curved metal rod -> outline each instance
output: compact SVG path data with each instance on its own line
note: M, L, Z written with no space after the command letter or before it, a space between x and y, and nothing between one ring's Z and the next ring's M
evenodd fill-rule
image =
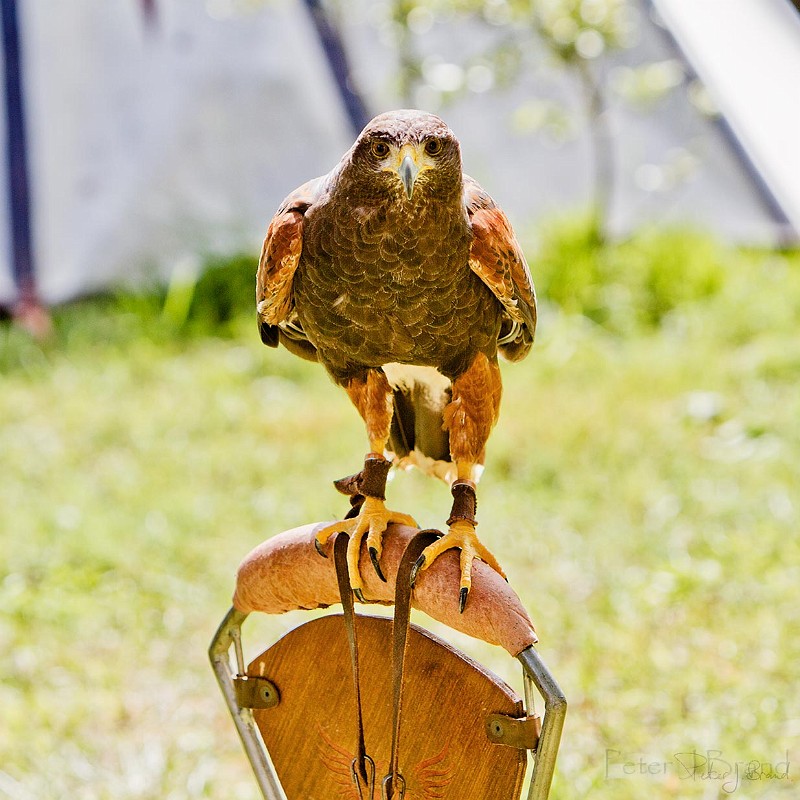
M232 646L240 642L241 625L248 615L231 607L220 625L209 647L209 657L219 685L265 800L287 800L272 764L250 709L241 708L237 702L233 680L235 676L230 664L229 653Z
M541 733L536 751L533 772L528 794L528 800L547 800L553 778L560 741L567 709L567 701L565 695L533 646L529 646L516 657L522 664L524 673L527 714L533 714L532 694L530 684L534 685L544 699L545 709Z

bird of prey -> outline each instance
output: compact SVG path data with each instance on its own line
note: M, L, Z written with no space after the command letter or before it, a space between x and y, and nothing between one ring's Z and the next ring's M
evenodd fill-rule
M285 199L269 225L258 268L256 297L261 337L268 346L282 345L299 356L322 363L335 383L343 387L365 422L370 449L363 471L337 485L361 501L357 516L326 527L316 535L320 553L334 532L349 532L348 565L352 590L363 601L363 581L357 564L363 536L379 578L382 535L389 523L415 524L411 516L387 510L383 496L389 464L386 452L401 466L415 465L450 482L454 500L446 534L425 550L415 566L414 577L450 547L461 549L460 611L468 598L473 558L481 558L503 575L500 565L475 535L475 485L483 464L486 441L498 417L501 394L498 352L511 361L521 360L532 347L536 321L536 297L528 266L507 217L476 181L463 173L459 141L438 116L415 110L397 110L373 118L331 172L304 184Z

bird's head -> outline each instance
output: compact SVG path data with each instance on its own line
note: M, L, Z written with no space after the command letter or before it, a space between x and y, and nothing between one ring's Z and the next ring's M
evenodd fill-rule
M460 147L457 139L447 125L437 116L417 110L400 110L381 114L370 121L359 136L351 151L350 165L359 180L366 181L378 191L395 197L402 202L412 202L424 198L448 199L450 195L461 197L462 173Z

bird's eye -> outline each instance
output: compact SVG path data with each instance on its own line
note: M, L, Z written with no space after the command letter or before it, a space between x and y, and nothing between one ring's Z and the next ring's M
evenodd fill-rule
M389 153L389 146L384 142L380 140L376 140L372 142L371 151L373 155L379 158L385 158Z
M437 155L442 151L443 145L441 139L435 138L431 138L426 141L425 146L425 152L429 155L433 156Z

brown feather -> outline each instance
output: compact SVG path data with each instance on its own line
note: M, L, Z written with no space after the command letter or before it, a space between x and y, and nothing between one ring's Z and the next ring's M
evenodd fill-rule
M482 461L483 449L491 431L498 418L502 387L500 372L496 359L490 360L480 352L475 358L467 371L455 380L452 387L452 400L444 410L444 427L449 433L452 458L455 462L461 461L474 464Z
M469 257L469 266L489 288L502 305L511 322L519 325L519 333L508 342L511 347L501 345L501 351L512 360L518 360L526 355L532 345L536 326L536 299L534 287L525 257L505 214L473 178L464 175L465 199L473 234ZM504 327L501 331L501 339L506 331Z
M256 302L262 339L266 345L277 346L279 339L278 325L289 318L294 308L293 291L293 279L301 258L303 242L304 215L313 202L320 178L308 182L296 190L284 201L271 221L263 244L256 276Z

